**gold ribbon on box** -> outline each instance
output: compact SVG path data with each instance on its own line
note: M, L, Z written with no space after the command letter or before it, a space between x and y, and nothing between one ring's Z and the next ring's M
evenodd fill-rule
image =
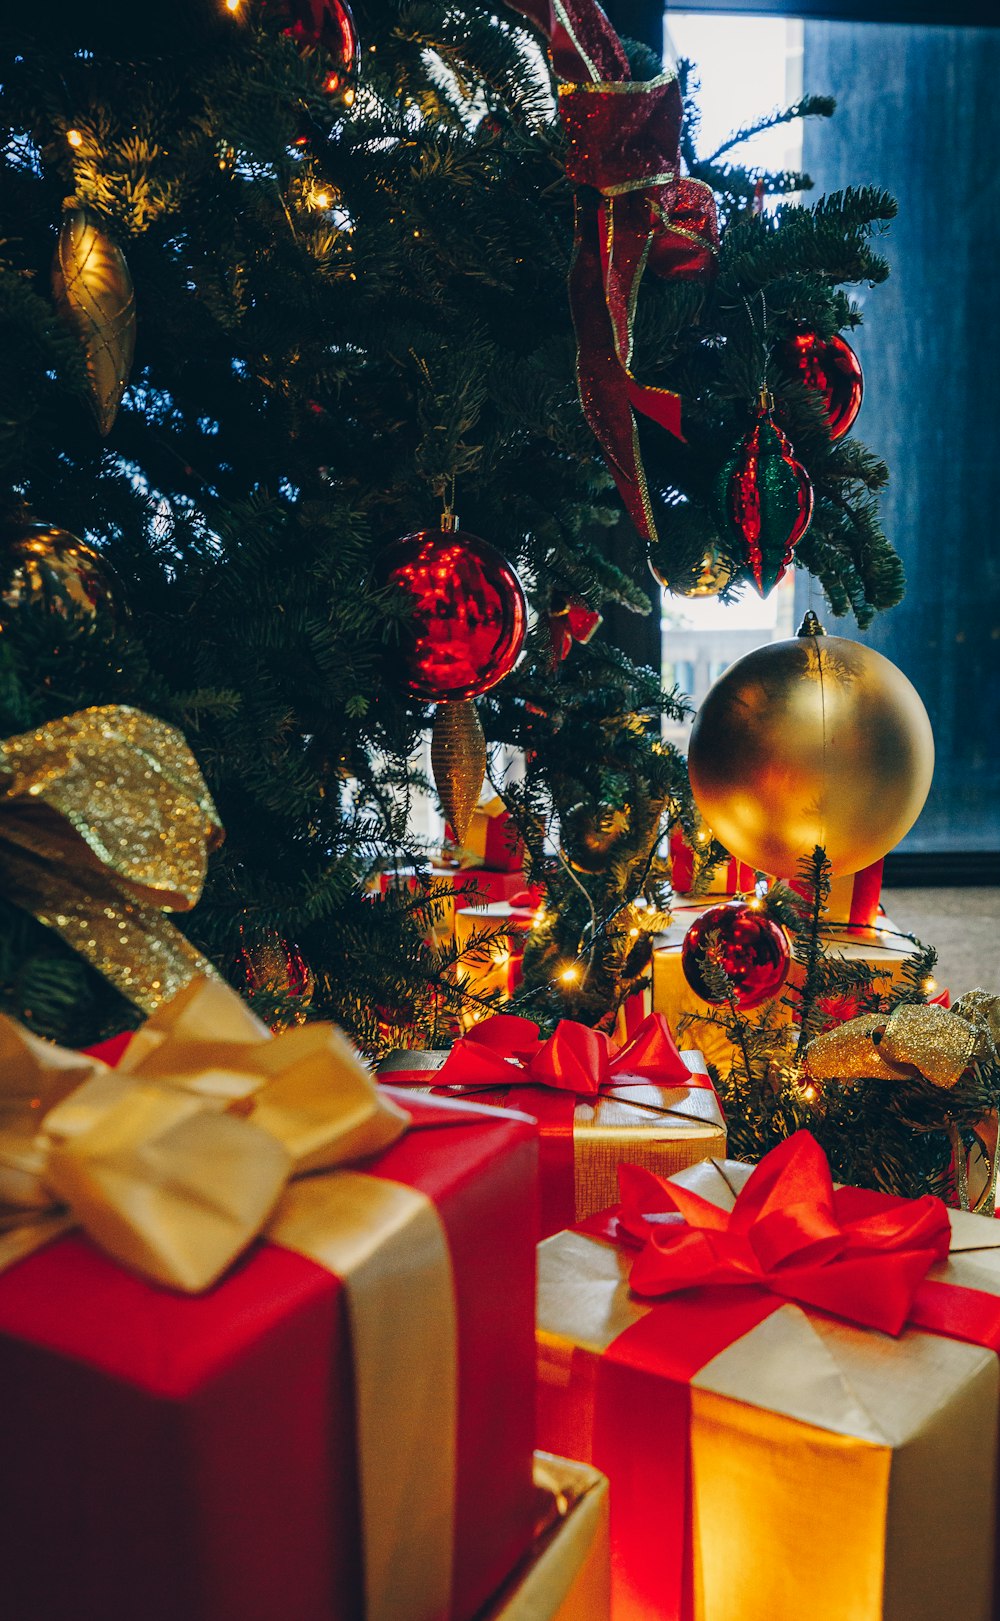
M348 1168L398 1139L410 1118L377 1088L345 1035L319 1022L273 1036L219 979L198 978L142 1027L118 1068L39 1040L14 1022L0 1016L0 1270L75 1225L116 1260L158 1283L193 1293L209 1288L259 1233L338 1274L344 1284L353 1345L367 1621L442 1621L450 1613L457 1407L456 1309L448 1243L433 1201L410 1186Z
M224 833L200 771L181 733L166 723L129 706L107 705L82 710L0 742L0 883L7 898L56 932L142 1011L150 1014L198 974L212 974L211 966L163 914L192 908L202 893L209 851L222 842Z
M854 1018L815 1038L808 1046L806 1061L810 1075L817 1081L867 1078L889 1080L913 1079L918 1075L940 1088L951 1089L974 1063L997 1063L997 1045L1000 1040L1000 999L978 988L962 997L951 1011L937 1005L899 1004L889 1015L869 1014Z

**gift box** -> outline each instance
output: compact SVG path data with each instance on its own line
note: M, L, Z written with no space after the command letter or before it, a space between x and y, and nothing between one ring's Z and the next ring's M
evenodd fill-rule
M946 1209L931 1197L911 1202L831 1184L824 1156L804 1131L781 1145L756 1168L717 1160L690 1167L668 1183L626 1168L620 1211L550 1239L539 1248L539 1442L594 1462L611 1481L613 1614L617 1621L935 1621L958 1614L968 1621L992 1617L1000 1332L1000 1245L994 1221Z
M450 825L446 826L446 838L450 843L445 849L446 859L454 852L459 855L460 865L465 869L482 867L497 872L515 872L521 875L521 887L523 887L523 869L526 852L524 844L502 799L497 795L474 809L466 836L459 851L455 851L456 842Z
M685 935L696 918L710 906L720 904L717 900L674 907L672 925L655 937L652 965L652 1009L665 1015L682 1047L693 1046L700 1050L708 1063L727 1072L732 1062L732 1047L724 1030L709 1020L715 1010L689 986L682 969L682 948ZM827 928L823 936L827 949L850 961L865 961L874 972L887 975L889 981L900 981L907 958L912 950L912 942L898 932L888 918L882 916L876 928ZM750 1022L767 1015L791 1021L792 1009L780 998L743 1013ZM793 961L782 996L801 979L802 968Z
M665 1021L654 1015L644 1022L624 1048L601 1033L573 1021L561 1020L553 1037L543 1043L534 1022L507 1014L484 1020L456 1043L450 1053L400 1051L383 1060L379 1073L395 1085L517 1109L537 1118L540 1129L540 1236L547 1236L604 1207L617 1195L617 1168L624 1159L647 1165L665 1175L724 1150L726 1129L721 1107L699 1052L677 1052Z
M450 893L436 896L434 901L435 919L433 935L441 943L450 943L454 935L456 914L467 908L481 909L497 903L511 903L515 897L527 893L533 897L534 892L525 890L524 874L520 871L499 871L458 868L451 866L436 865L429 869L398 868L379 873L375 881L377 892L383 894L394 888L405 888L417 894L432 883L439 892L445 885Z
M314 1024L271 1038L224 986L197 984L135 1034L118 1070L53 1048L0 1020L0 1069L4 1091L0 1186L5 1211L0 1256L0 1418L4 1439L0 1518L5 1528L4 1613L17 1621L209 1621L466 1621L481 1608L530 1545L533 1529L533 1348L536 1128L522 1116L377 1089L339 1032Z
M752 866L729 855L713 869L701 894L717 898L754 894L758 873ZM681 830L675 827L671 832L669 842L671 885L675 895L685 895L691 892L694 880L694 855Z
M459 972L466 987L477 995L486 996L497 993L509 998L515 994L523 979L524 939L536 920L537 909L529 892L522 889L511 900L457 912L455 919L455 944L460 955ZM469 1013L466 1023L471 1023L473 1015Z
M873 929L879 926L879 919L884 860L880 860L857 873L833 878L824 915L828 923L848 925L852 930ZM788 879L789 887L805 898L810 899L809 887L801 879Z
M539 1502L536 1534L530 1552L479 1621L610 1621L610 1572L607 1479L593 1468L539 1452L535 1457L535 1484Z

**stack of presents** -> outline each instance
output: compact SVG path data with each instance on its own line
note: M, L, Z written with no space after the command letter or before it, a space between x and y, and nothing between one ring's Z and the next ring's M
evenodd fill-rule
M1000 1224L942 1206L834 1186L816 1140L801 1131L752 1168L727 1159L725 1121L700 1050L679 1051L663 1008L647 1014L623 1042L565 1020L546 1041L528 1020L502 1014L473 1028L446 1054L397 1052L374 1079L339 1032L319 1022L272 1035L221 982L197 977L127 1041L86 1055L59 1049L0 1019L0 1063L8 1080L0 1140L0 1407L4 1616L14 1621L619 1621L985 1621L992 1616L1000 1337Z

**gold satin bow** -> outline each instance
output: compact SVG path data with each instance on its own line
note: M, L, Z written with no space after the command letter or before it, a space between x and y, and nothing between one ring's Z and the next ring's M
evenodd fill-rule
M211 966L164 916L164 910L188 911L201 896L209 851L222 842L224 832L200 771L181 734L168 724L126 705L88 708L0 742L0 882L8 899L54 930L144 1012L151 1013L198 974L213 974Z
M927 1005L899 1004L888 1017L876 1013L859 1016L813 1039L806 1052L806 1066L811 1076L819 1081L867 1078L889 1080L905 1080L920 1076L942 1089L951 1089L973 1064L997 1062L1000 1039L1000 999L979 988L964 995L950 1011L936 1004Z
M118 1069L42 1041L8 1018L0 1017L0 1268L76 1224L113 1258L158 1282L192 1293L208 1288L267 1223L291 1177L331 1169L384 1149L406 1130L408 1116L379 1092L346 1036L328 1024L316 1023L273 1036L219 979L198 978L137 1033Z

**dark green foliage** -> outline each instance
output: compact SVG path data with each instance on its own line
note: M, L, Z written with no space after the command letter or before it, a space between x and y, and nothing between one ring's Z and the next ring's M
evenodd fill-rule
M407 838L408 759L430 713L402 697L394 666L400 605L367 589L370 564L388 540L433 523L455 479L462 521L517 562L539 616L565 592L645 611L639 547L622 537L617 499L578 405L565 279L572 246L572 206L548 69L526 30L486 9L371 0L356 7L364 67L352 108L322 93L325 62L281 35L280 6L247 2L235 16L214 0L150 7L112 0L92 8L59 0L42 10L10 7L0 23L0 337L0 522L16 527L25 512L90 538L117 568L131 614L88 634L25 612L3 630L0 736L95 702L136 703L183 728L228 828L200 906L181 926L232 977L239 949L276 938L295 941L316 975L312 1011L339 1020L375 1051L404 1025L437 1040L462 997L449 955L426 949L434 892L375 905L364 888L372 870L422 854ZM653 675L594 642L553 672L543 628L516 674L481 707L488 737L532 750L524 784L506 788L548 888L554 923L537 941L546 988L552 964L583 954L584 976L572 1010L596 1020L642 975L628 910L638 895L659 906L665 871L656 842L670 815L687 815L682 761L656 744L659 716L674 709ZM704 502L714 468L743 426L765 293L769 340L807 319L825 332L856 318L835 283L884 275L867 242L890 205L864 192L771 221L745 217L747 176L717 168L724 214L733 223L714 290L646 281L639 313L638 373L683 391L690 450L654 433L648 463L661 508L690 504L663 521L664 544L693 555L703 544ZM82 354L53 315L48 273L64 196L96 209L128 255L140 317L134 376L111 436L100 441L88 416ZM830 447L812 400L780 396L820 494L820 515L801 558L820 575L835 607L865 615L895 599L900 585L868 498L885 471L856 446ZM9 907L0 914L0 1006L77 1042L136 1017L73 956ZM542 830L575 805L596 819L628 806L629 828L604 872L581 880L544 850Z
M760 1019L740 1013L724 969L706 960L702 968L723 1005L709 1020L725 1029L734 1049L731 1071L718 1079L729 1126L728 1148L733 1157L755 1161L793 1131L807 1127L822 1144L837 1180L911 1197L930 1191L953 1198L952 1161L956 1144L971 1145L975 1129L1000 1102L1000 1069L995 1065L976 1065L949 1091L919 1077L892 1082L874 1078L815 1083L808 1070L808 1044L817 1034L857 1012L889 1012L901 1002L926 1003L932 986L936 952L907 937L913 947L900 982L876 974L863 962L847 961L821 938L821 916L830 885L829 865L820 849L800 869L806 897L777 885L763 901L767 912L790 931L800 982L780 999L793 1012L791 1025L769 1008Z

